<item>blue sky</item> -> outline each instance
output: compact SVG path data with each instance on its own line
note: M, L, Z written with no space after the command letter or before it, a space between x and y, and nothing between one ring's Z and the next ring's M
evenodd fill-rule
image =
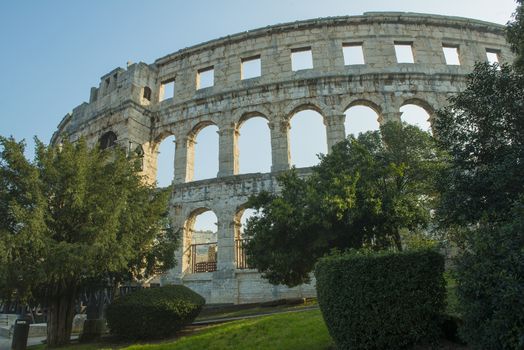
M127 61L152 63L155 59L188 46L226 35L274 24L319 17L362 14L367 11L403 11L429 13L469 17L504 24L508 21L516 5L513 0L488 1L484 0L398 0L394 1L318 0L286 0L244 1L234 0L213 1L98 0L82 1L76 0L14 1L2 0L0 4L0 103L0 135L26 139L29 145L28 155L32 156L33 135L47 143L62 117L80 103L88 100L90 87L98 85L100 76L119 66L125 67ZM316 153L324 147L319 135L318 115L304 116L305 126L293 125L291 132L309 133L319 141L304 153L305 163L314 162ZM241 141L258 137L261 143L268 139L260 129L263 121L255 120L241 129ZM249 165L250 156L243 161L241 148L241 171L249 172L269 166L267 154L256 157L257 163ZM200 177L214 177L213 159L203 159L200 167L203 173ZM216 132L203 129L202 136L209 133L208 140L201 139L197 147L214 147ZM292 152L299 147L291 142L292 161L302 165L301 155ZM173 162L166 150L161 155L168 157L160 163L167 164ZM162 181L165 185L172 176L168 171ZM257 150L256 144L250 148Z

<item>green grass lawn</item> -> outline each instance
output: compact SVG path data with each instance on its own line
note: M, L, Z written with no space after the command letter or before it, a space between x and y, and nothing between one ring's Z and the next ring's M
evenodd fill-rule
M247 350L271 350L278 349L301 350L317 350L330 349L334 343L329 335L319 310L280 314L251 319L243 320L207 327L193 335L185 336L179 339L166 341L159 343L139 344L130 346L104 343L80 345L71 345L60 350L93 350L97 349L160 350L168 349L179 350L220 350L224 349ZM29 348L33 350L45 349L44 345Z
M235 317L248 316L262 314L266 314L285 311L293 311L318 306L317 299L310 299L303 303L292 305L282 304L284 305L268 306L262 306L264 305L250 307L245 309L233 310L218 310L210 312L203 312L197 317L195 321L204 321L214 319L231 318Z
M198 334L182 338L175 342L150 345L137 345L125 348L131 350L145 349L150 350L162 350L166 349L181 350L198 350L202 349L217 350L228 349L271 350L275 349L304 350L310 349L314 350L329 349L333 343L329 335L319 310L314 310L295 313L281 314L233 322L216 326L210 327Z

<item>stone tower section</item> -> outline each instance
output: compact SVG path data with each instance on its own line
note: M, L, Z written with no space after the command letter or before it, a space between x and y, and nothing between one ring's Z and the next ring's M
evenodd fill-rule
M239 227L239 222L249 196L262 190L278 191L276 175L290 168L289 129L292 115L310 108L323 116L328 148L345 138L345 111L350 107L360 105L369 107L377 113L379 122L401 119L400 107L411 104L423 107L433 122L435 110L446 105L448 96L465 89L465 78L477 62L484 62L493 57L501 63L512 61L513 57L505 38L503 26L471 19L410 13L393 13L389 12L309 20L266 27L221 38L187 48L158 59L152 64L139 63L128 65L127 69L118 68L101 77L99 86L91 89L89 103L83 103L64 117L52 139L57 144L63 136L75 140L84 136L92 146L99 142L102 147L118 146L143 157L143 171L151 183L156 179L158 145L171 134L175 137L175 153L170 210L173 223L181 231L182 243L177 253L177 267L161 278L164 283L182 283L204 296L208 303L244 303L290 297L314 296L314 283L293 288L270 285L246 264ZM238 138L240 126L253 115L267 119L270 135L272 164L270 173L239 174ZM193 182L194 145L196 134L208 125L216 125L219 136L218 172L215 178ZM217 216L217 233L212 242L197 244L194 238L207 236L194 230L195 216L211 209ZM291 55L297 52L310 52L312 65L306 69L293 70ZM260 76L243 80L242 63L254 59L260 62ZM343 51L348 47L359 50L362 56L358 62L346 62ZM396 49L406 50L412 55L407 59L398 58ZM456 54L456 62L450 63L445 56L446 50ZM298 170L307 177L308 168Z

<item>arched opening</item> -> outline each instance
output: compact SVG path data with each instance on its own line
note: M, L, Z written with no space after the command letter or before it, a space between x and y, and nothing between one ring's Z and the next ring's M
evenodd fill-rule
M258 215L258 211L251 208L241 208L237 213L235 219L235 253L236 269L245 269L249 268L247 261L245 246L248 240L244 235L244 230L245 230L248 219L254 216Z
M194 130L194 144L189 147L194 147L194 156L192 164L193 173L192 179L193 181L207 179L216 177L218 172L219 148L219 142L218 127L215 125L210 123ZM187 160L191 163L191 159Z
M290 122L290 144L291 164L299 168L313 166L319 163L318 154L327 154L327 139L323 116L319 113L311 109L307 109L299 112L293 115Z
M364 133L368 131L373 131L380 130L379 116L375 110L370 107L363 105L354 105L347 109L345 112L346 117L344 125L345 127L346 136L351 134L356 137L361 133Z
M239 210L238 214L237 212L235 231L235 239L245 239L244 233L248 219L250 219L250 218L258 215L258 213L255 209L249 208L245 208L240 210Z
M192 213L186 222L184 240L184 270L190 273L199 273L216 271L217 263L217 218L213 211L206 208L201 208Z
M239 174L260 172L263 173L271 171L271 138L267 120L261 116L254 116L241 122L239 132L238 148L239 152Z
M143 89L143 98L147 100L147 101L151 101L152 91L150 87L146 86Z
M430 117L430 115L426 109L418 105L412 103L408 103L403 105L400 109L401 115L401 120L409 124L414 125L418 127L423 130L431 133L432 131Z
M110 131L108 131L101 136L99 140L99 145L102 150L112 147L116 145L117 137L117 136L114 132Z
M174 135L170 135L162 140L162 141L157 147L157 158L156 156L157 168L156 179L158 187L165 187L170 186L173 180L174 176L174 170L175 148L176 148L175 139Z

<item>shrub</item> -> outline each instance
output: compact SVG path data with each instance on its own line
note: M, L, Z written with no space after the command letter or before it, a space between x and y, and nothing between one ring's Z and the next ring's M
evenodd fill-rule
M184 286L178 285L171 285L158 288L148 288L134 292L114 301L107 309L106 315L109 328L112 333L121 337L135 339L160 338L172 335L177 331L189 324L196 318L205 302L203 297Z
M432 342L438 337L440 318L445 306L444 257L432 249L402 252L375 252L353 251L348 253L331 255L320 259L315 268L316 285L319 304L330 334L340 349L401 349L420 342Z
M456 271L459 306L463 319L463 326L459 329L461 336L475 349L489 350L494 349L524 349L524 204L521 202L508 217L513 218L508 222L494 225L483 224L480 229L467 238L467 248L457 260Z

